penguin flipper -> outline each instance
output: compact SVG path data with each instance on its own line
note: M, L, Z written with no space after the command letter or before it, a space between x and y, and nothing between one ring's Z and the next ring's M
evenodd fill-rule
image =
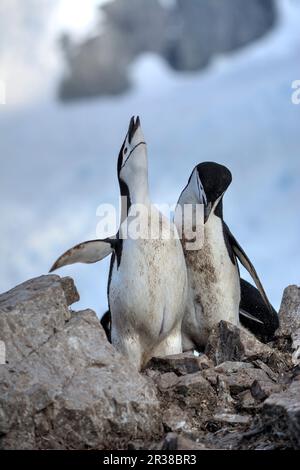
M68 250L62 255L58 258L51 268L49 272L52 272L60 267L80 262L81 263L94 263L103 259L112 253L115 247L117 240L113 239L107 238L108 239L87 241L79 244Z
M279 318L276 311L272 306L272 311L271 313L260 293L253 285L241 278L240 281L241 290L240 313L240 320L243 326L245 327L263 341L270 341L273 339L275 331L279 328Z
M264 325L264 322L260 320L253 315L246 311L240 308L239 311L240 315L257 323L259 323L263 325Z
M249 273L254 281L256 286L262 297L270 312L272 313L273 308L272 307L264 289L257 273L252 263L243 249L239 244L233 235L230 231L227 225L224 223L225 234L228 238L230 244L232 248L233 252L240 262Z

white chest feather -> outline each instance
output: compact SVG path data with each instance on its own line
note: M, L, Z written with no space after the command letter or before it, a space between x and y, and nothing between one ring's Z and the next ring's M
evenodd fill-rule
M112 339L115 345L130 355L135 354L140 355L140 350L146 355L157 346L176 328L180 332L186 298L187 286L187 278L185 262L180 240L169 239L163 239L170 227L170 222L163 218L161 236L157 239L127 239L123 240L120 265L114 264L109 293L109 299L112 316ZM173 225L170 230L175 230Z

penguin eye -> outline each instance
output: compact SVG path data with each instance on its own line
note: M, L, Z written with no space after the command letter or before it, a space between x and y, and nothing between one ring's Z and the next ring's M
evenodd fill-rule
M126 148L128 147L125 147L124 152L125 156L126 154L128 149Z

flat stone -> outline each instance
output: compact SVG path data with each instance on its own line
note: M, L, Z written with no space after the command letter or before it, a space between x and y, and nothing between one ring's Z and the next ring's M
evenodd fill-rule
M223 413L220 413L213 415L213 420L217 421L218 422L232 424L249 424L251 420L249 416L239 415L240 414Z
M221 373L229 374L237 372L243 369L249 369L254 368L253 364L251 363L241 362L235 361L237 362L231 361L227 361L222 363L215 367L215 371Z
M156 357L152 358L147 367L147 368L159 370L161 372L174 372L178 375L183 375L188 374L195 373L213 366L212 361L205 355L197 356L189 352L175 355L160 357Z

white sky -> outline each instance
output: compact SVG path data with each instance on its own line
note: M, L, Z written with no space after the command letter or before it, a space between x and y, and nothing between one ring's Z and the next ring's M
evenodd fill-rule
M110 0L60 0L52 18L52 24L56 31L67 31L75 35L82 36L92 28L96 21L96 17L95 13L98 6L105 3Z

